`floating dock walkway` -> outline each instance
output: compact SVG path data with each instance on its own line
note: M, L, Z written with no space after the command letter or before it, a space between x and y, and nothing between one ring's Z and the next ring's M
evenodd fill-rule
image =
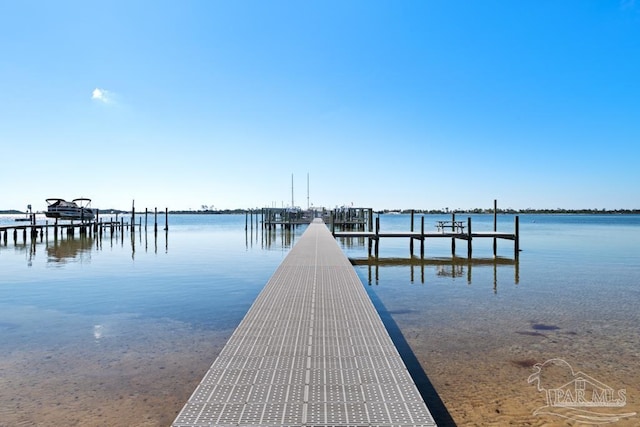
M415 426L432 426L436 424L355 271L326 226L318 219L312 223L275 272L173 423L174 427L201 426Z

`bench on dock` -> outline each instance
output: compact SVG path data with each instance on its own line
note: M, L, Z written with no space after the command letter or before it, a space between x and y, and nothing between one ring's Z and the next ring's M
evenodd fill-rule
M452 232L464 232L465 225L464 225L463 221L437 221L436 224L437 230L440 232L444 232L445 229L451 229Z
M381 426L434 427L435 422L353 267L323 222L317 218L307 229L272 276L173 423L173 427L218 426Z

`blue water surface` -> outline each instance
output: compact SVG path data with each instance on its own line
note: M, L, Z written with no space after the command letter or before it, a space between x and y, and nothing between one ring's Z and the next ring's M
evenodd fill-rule
M360 263L355 268L367 291L379 302L378 307L395 320L440 393L449 401L454 415L464 417L464 406L479 389L496 394L494 400L513 396L520 401L528 400L527 370L511 372L507 367L520 369L532 360L542 361L555 357L569 358L609 382L627 381L628 396L640 395L637 325L640 321L637 308L640 302L640 215L519 215L520 251L516 256L513 241L498 240L497 260L493 255L492 239L473 239L473 260L467 260L466 241L458 240L453 258L450 238L426 239L424 261L419 256L419 242L415 242L413 259L406 239L380 239L379 260L367 260L367 239L338 239L346 255ZM257 218L240 215L169 215L169 228L165 230L164 215L158 215L158 233L154 233L153 217L136 216L136 229L73 238L44 236L24 241L21 234L0 239L0 342L7 364L18 377L35 369L53 345L48 336L58 337L58 358L74 363L78 349L87 352L83 357L99 359L102 349L88 347L89 340L107 344L110 323L121 347L144 339L144 346L170 352L164 345L166 330L179 329L182 341L220 331L218 346L233 330L306 227L268 232L257 225ZM410 231L411 215L379 215L381 231ZM456 220L471 224L476 232L494 230L493 215L457 215ZM514 215L497 215L497 230L513 234L516 221ZM425 232L436 232L436 221L452 219L450 215L424 215ZM467 393L456 386L456 373L474 377L474 388ZM26 350L33 353L35 365L22 368L15 364ZM131 356L119 346L113 350L113 361ZM0 216L0 225L14 225L13 216ZM420 230L424 216L414 215L414 230ZM24 393L47 389L35 381ZM46 372L51 377L70 375L53 369ZM491 369L464 370L475 363ZM193 352L202 351L199 342L193 342ZM509 373L503 379L495 376L501 371ZM155 323L165 328L153 333ZM516 424L527 418L521 418L507 420ZM17 417L24 406L16 406ZM127 329L138 331L127 336Z

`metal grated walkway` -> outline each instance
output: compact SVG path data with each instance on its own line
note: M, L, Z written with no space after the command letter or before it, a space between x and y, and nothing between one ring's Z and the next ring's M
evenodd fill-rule
M275 272L174 422L175 427L204 426L436 426L434 421L410 376L355 271L327 228L319 219L312 223Z

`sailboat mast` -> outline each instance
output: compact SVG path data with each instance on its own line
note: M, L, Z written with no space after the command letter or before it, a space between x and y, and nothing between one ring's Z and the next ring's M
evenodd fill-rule
M309 173L307 173L307 209L308 211L310 206L309 203Z

